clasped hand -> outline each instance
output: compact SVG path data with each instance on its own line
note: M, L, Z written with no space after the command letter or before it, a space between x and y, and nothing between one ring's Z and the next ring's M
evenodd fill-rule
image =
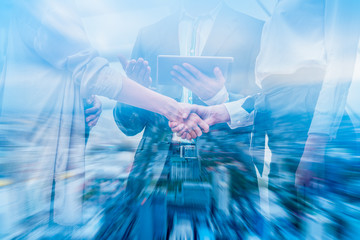
M174 102L176 103L166 110L164 115L169 119L169 125L173 132L177 134L181 138L190 140L199 137L204 133L210 132L209 131L210 126L219 123L228 121L229 115L224 105L218 105L206 107L205 106L193 105ZM190 64L185 63L181 66L174 66L171 73L174 81L191 90L202 99L205 100L212 97L224 86L225 80L219 68L214 68L214 74L215 78L211 78L207 76ZM151 75L151 70L147 61L141 58L137 60L133 59L131 61L127 61L124 57L119 56L119 59L128 77L146 87L150 87L152 82Z
M180 104L182 111L186 113L189 113L187 118L179 121L169 121L169 126L175 134L176 133L181 138L190 140L199 137L204 133L210 132L209 131L210 126L214 125L219 123L228 122L230 117L228 112L223 104L219 105L209 106L204 106L185 104Z
M177 133L179 137L189 140L201 136L203 132L206 133L209 131L209 127L217 123L224 122L229 117L224 105L220 105L205 107L205 106L182 104L182 108L184 108L185 112L189 113L188 118L184 119L181 121L170 121L169 124L173 132ZM185 63L180 66L176 64L171 72L174 81L189 89L203 100L207 100L213 97L224 87L225 79L220 69L217 66L213 71L215 78L209 77L193 66L187 63Z

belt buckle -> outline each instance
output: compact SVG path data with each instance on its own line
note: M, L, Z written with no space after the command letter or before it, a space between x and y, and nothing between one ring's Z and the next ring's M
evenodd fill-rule
M181 145L180 148L180 157L183 158L197 158L197 155L196 146L192 144L190 145Z

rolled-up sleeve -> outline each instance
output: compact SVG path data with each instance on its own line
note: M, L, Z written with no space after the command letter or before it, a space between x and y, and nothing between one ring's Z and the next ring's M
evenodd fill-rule
M72 73L73 78L76 83L80 85L80 93L82 97L86 98L93 94L98 95L104 96L115 100L119 99L119 95L121 94L122 84L122 79L123 75L109 66L109 64L107 60L101 57L97 56L95 52L90 50L89 52L82 53L78 53L68 58L67 64Z
M109 66L109 62L104 58L100 57L97 51L91 46L82 22L75 9L76 9L72 1L58 1L31 0L27 1L19 1L17 7L18 23L24 42L40 56L45 61L57 69L67 71L72 75L74 83L79 86L82 97L86 98L93 94L107 97L111 99L117 99L122 89L122 83L124 76Z

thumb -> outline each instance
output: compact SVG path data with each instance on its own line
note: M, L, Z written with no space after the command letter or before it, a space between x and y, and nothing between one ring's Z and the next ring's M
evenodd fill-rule
M189 117L190 113L196 112L195 107L196 109L196 105L186 104L182 103L181 105L181 109L182 117L183 119L187 119Z
M214 74L217 80L223 84L226 82L225 78L222 73L222 72L219 67L215 67L214 70Z
M86 103L90 105L91 104L95 101L95 96L94 95L90 95L92 96L86 99Z
M198 105L193 104L195 105L191 105L191 112L195 113L202 118L206 118L207 112L207 107Z
M213 126L214 124L214 119L211 117L209 117L205 119L204 122L209 126Z
M122 66L124 70L125 72L128 64L128 60L122 55L120 54L116 57L118 57L118 59Z
M188 108L184 108L182 113L182 117L183 119L187 119L189 117L190 113L189 109Z

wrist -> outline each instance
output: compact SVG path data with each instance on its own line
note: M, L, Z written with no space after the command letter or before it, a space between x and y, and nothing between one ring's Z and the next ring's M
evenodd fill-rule
M161 104L159 107L159 113L164 116L169 120L176 120L180 118L181 118L180 105L178 102L173 99L169 98L165 101L165 104Z
M212 95L211 96L210 98L206 99L200 97L201 100L205 103L210 106L212 105L216 105L224 103L228 101L229 99L229 95L227 90L225 86L222 87L222 88Z
M214 121L214 124L223 123L229 122L230 120L230 116L224 104L220 104L222 105L218 105L212 106L212 112L214 113L213 117Z
M216 91L212 91L211 90L209 91L205 91L206 93L207 94L199 95L199 97L203 102L205 102L215 97L216 95L220 90Z

